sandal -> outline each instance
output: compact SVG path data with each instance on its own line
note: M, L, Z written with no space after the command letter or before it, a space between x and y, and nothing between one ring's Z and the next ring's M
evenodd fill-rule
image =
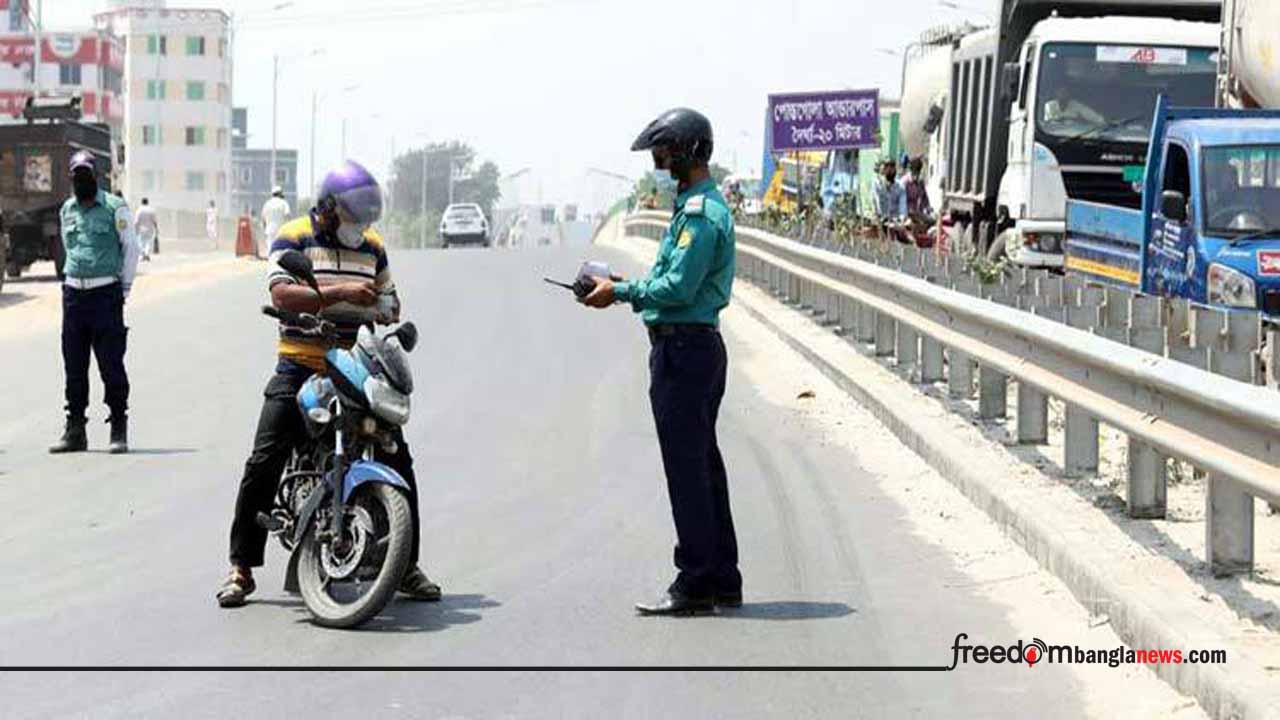
M429 579L427 575L419 568L415 566L405 577L398 590L403 593L417 600L432 602L440 601L442 595L442 591L440 586Z
M231 608L243 606L247 601L247 597L257 589L251 574L237 567L233 568L216 595L218 603L222 608Z

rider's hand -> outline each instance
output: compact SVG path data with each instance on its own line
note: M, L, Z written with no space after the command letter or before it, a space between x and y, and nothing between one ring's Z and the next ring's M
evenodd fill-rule
M607 278L593 276L592 279L595 283L595 288L587 295L578 301L592 308L606 308L610 306L615 302L614 283L611 279Z
M378 301L378 293L372 281L342 283L335 288L338 299L358 306L372 306Z

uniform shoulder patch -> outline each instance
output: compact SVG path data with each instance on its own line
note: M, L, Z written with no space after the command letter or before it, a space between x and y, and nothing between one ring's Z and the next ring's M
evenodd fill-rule
M691 197L686 200L683 208L683 212L688 215L701 215L704 211L705 199L705 195L700 194Z
M127 217L119 217L116 221L116 228L118 232L123 232L127 230L129 226L129 221Z
M677 241L677 248L685 248L692 244L694 235L691 229L685 227L680 234Z

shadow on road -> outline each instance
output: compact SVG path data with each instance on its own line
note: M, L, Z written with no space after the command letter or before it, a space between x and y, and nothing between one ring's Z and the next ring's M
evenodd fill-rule
M443 630L455 625L470 624L481 620L482 616L477 611L501 606L500 603L482 594L461 594L451 595L446 593L439 602L422 602L399 597L389 603L382 613L355 631L391 633L431 632ZM303 615L297 622L309 624L311 621L301 597L285 599L263 599L250 601L252 605L264 605L292 609Z
M199 450L195 448L131 448L127 454L132 455L140 455L163 456L189 454L197 453ZM107 450L103 449L92 449L88 451L91 454L109 454Z
M0 294L0 308L9 307L19 305L25 302L36 299L35 295L6 291ZM15 281L7 280L6 285Z
M742 619L785 621L831 619L847 616L857 611L846 603L834 602L777 601L769 602L747 603L739 608L721 608L718 612L720 617Z

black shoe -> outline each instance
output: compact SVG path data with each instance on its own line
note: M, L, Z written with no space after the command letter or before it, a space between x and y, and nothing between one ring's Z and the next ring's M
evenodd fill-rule
M743 596L741 591L735 592L721 592L716 594L714 600L714 604L719 607L738 608L743 605Z
M676 592L669 592L654 603L636 603L635 608L641 615L650 616L685 616L713 614L715 605L713 598L709 597L692 597Z
M128 452L127 428L127 418L124 416L112 417L109 421L111 426L110 441L108 450L110 454L122 454Z
M48 448L49 453L56 454L75 452L82 452L87 450L86 420L82 418L69 418L66 423L66 427L63 436L59 441Z

